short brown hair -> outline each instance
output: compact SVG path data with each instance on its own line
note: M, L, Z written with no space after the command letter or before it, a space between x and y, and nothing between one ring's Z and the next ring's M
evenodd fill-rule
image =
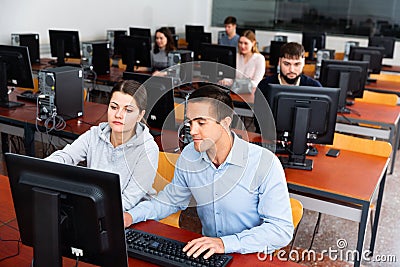
M281 46L280 50L280 54L279 57L282 58L295 59L304 58L305 56L305 50L302 44L294 42L290 42Z
M234 108L232 99L226 91L215 85L209 84L202 86L189 95L188 102L207 102L211 103L212 107L213 107L216 118L219 121L227 117L233 118L233 110Z
M236 25L237 21L235 17L231 16L229 16L225 18L224 22L225 26L227 24L232 24Z

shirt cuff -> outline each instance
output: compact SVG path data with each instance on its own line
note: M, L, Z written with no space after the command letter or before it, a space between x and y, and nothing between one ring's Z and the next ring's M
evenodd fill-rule
M225 253L240 253L241 249L240 244L240 242L237 236L235 235L231 235L227 236L220 237L222 240L224 245Z

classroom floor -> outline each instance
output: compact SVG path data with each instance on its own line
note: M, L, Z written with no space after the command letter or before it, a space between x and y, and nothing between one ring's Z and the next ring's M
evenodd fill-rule
M358 223L351 221L323 214L321 218L320 226L314 240L312 248L310 250L310 244L318 214L309 210L305 210L301 223L300 223L293 247L294 251L285 254L281 254L283 258L289 257L294 260L298 258L300 264L306 266L336 266L334 267L354 266L351 262L338 260L341 259L346 259L346 252L355 250L357 239ZM369 266L373 267L400 266L400 231L396 225L400 220L400 213L397 209L400 205L400 159L398 158L395 164L394 173L387 176L387 180L385 188L380 220L378 230L374 257L362 261L362 266ZM193 210L187 210L181 218L181 227L195 231L200 231L197 219ZM369 223L365 239L366 243L363 249L368 249L371 228ZM0 173L5 175L5 171L3 156L0 154L0 159L3 164L0 164ZM347 244L346 248L342 250L338 249L338 245ZM37 145L37 150L43 150L43 146ZM331 257L329 257L329 251L331 251ZM307 255L307 251L312 252ZM288 247L285 251L289 251ZM317 253L315 257L314 252Z

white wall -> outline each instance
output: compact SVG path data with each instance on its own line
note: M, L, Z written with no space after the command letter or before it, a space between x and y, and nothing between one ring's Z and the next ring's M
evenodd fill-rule
M0 11L0 44L10 44L10 33L40 33L41 54L48 53L48 29L72 29L79 30L81 41L106 39L106 29L126 29L130 26L151 27L152 31L161 26L175 26L178 33L184 34L184 24L200 24L205 26L206 30L213 32L213 41L216 42L217 32L223 28L211 27L211 18L212 0L118 0L15 0L1 0ZM269 44L275 34L288 35L290 41L301 42L301 34L297 33L279 32L257 31L257 37L260 48ZM328 36L327 41L327 48L334 49L339 52L343 52L345 41L350 40L360 41L360 45L367 46L367 38L359 38ZM396 42L395 59L384 59L385 64L400 65L400 43Z

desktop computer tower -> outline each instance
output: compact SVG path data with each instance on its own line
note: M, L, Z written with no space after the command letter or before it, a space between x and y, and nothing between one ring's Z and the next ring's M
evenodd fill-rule
M82 42L82 65L85 67L92 67L94 72L98 75L110 74L110 59L109 55L110 47L110 42L106 40L104 41L94 41Z
M12 33L11 36L11 45L14 46L27 46L29 51L30 58L31 64L36 63L40 63L40 57L39 38L39 34L24 34Z
M69 66L63 66L61 67L51 68L40 70L38 74L40 96L39 97L39 104L37 118L38 120L42 120L59 115L65 120L75 118L83 115L83 71L81 68Z
M177 51L172 51L168 53L168 67L169 65L168 74L171 78L172 77L179 79L181 83L187 83L192 82L193 76L193 65L191 64L181 64L184 63L192 62L194 58L194 52L189 50L175 50Z

